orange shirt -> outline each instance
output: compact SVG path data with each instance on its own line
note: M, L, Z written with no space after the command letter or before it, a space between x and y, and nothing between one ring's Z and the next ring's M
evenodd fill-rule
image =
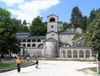
M17 59L16 62L17 63L22 63L22 60L21 59Z

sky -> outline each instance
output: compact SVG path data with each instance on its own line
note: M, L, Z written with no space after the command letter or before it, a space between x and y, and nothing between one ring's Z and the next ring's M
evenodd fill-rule
M89 17L91 10L100 8L100 0L0 0L0 7L7 10L11 12L12 16L11 14L11 18L21 19L23 22L24 18L27 22L31 23L33 19L39 15L44 18L43 19L42 21L44 22L47 21L47 16L51 15L53 12L53 14L58 16L59 17L59 21L66 22L70 23L68 22L70 22L72 9L76 6L78 6L80 10L82 13L82 15Z

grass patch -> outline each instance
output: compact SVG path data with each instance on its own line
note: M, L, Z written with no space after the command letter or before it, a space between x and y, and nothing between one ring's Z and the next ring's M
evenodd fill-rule
M14 63L0 63L0 68L4 67L15 66L16 66L16 63L12 62ZM27 64L23 62L22 65Z
M88 68L78 69L78 71L82 71L85 72L85 70L90 70L96 73L97 73L97 68L95 67L90 67L92 68ZM100 69L100 67L98 68ZM100 74L100 70L99 71Z

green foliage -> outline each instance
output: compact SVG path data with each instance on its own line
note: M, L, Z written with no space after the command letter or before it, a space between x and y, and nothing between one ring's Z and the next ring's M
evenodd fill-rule
M79 26L81 29L86 30L88 25L88 20L87 16L83 16L80 22Z
M30 32L30 29L29 31L28 26L23 26L25 25L21 24L18 29L18 32Z
M27 24L26 20L24 20L23 23L24 26L28 25Z
M95 19L96 15L95 14L95 10L93 9L90 13L89 19L89 23L90 23L94 20L92 19Z
M31 35L36 36L41 36L45 35L47 31L47 27L45 23L42 22L42 17L38 16L35 18L34 19L32 22L32 25L30 27L30 31Z
M18 53L20 50L19 45L18 47L19 42L16 36L16 33L18 29L18 25L15 19L12 19L10 18L11 14L10 12L4 9L0 8L0 21L1 25L0 23L0 28L2 32L0 32L0 53L4 54L11 53Z
M73 24L75 28L80 26L79 25L79 24L82 17L82 14L77 5L76 8L75 6L72 10L71 17L70 21L71 19L71 24Z
M71 23L68 23L64 22L63 25L63 29L65 32L67 28L71 28L71 26L72 28Z
M85 33L81 33L83 34L76 34L73 38L72 40L75 40L83 35L85 35Z
M96 12L95 11L96 18L94 19L93 20L88 27L87 31L89 32L86 34L87 46L91 46L93 51L98 52L100 53L100 13Z

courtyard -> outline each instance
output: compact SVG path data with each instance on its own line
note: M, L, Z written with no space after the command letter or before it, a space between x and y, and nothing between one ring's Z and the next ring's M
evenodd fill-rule
M37 69L36 70L35 65L27 67L22 67L20 74L19 72L18 74L16 69L11 71L0 73L0 76L79 76L77 75L84 76L100 76L95 73L95 72L88 70L85 71L87 72L79 71L77 70L80 69L93 67L96 67L96 63L95 65L94 62L86 62L72 61L50 61L44 60L46 61L40 60L39 63L39 68Z

